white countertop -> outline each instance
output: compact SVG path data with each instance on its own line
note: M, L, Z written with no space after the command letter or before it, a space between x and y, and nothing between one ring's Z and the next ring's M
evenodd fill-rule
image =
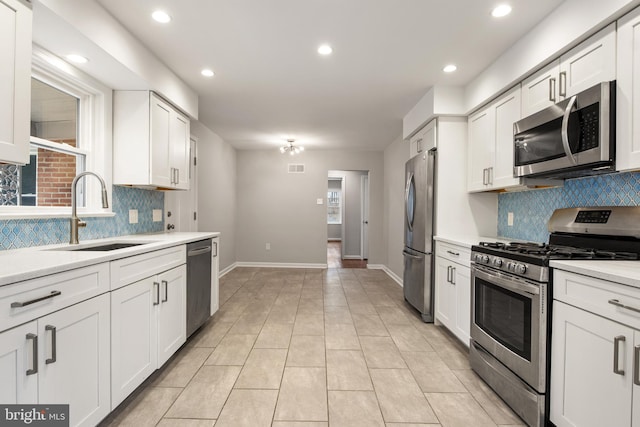
M569 261L551 260L550 267L601 279L640 288L640 261L586 260L573 260Z
M434 236L434 240L465 247L470 249L472 245L476 245L480 242L498 242L507 243L512 242L518 240L511 238L498 237L476 236L458 236L454 237L448 236L441 236L437 235L439 236Z
M82 241L79 245L61 244L26 248L14 250L0 251L0 286L6 285L43 276L105 262L201 240L220 236L219 232L175 232L171 233L140 234L103 239ZM78 248L100 244L107 244L112 242L144 242L144 245L110 251L67 251L59 249L74 246Z

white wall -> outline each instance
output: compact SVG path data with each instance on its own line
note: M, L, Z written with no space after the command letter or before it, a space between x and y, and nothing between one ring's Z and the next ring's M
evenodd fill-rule
M236 224L237 213L236 150L216 134L199 122L191 122L191 133L198 138L198 225L199 231L221 231L220 246L220 270L227 268L236 262Z
M385 227L384 246L386 251L387 261L386 266L395 274L401 278L403 274L404 263L402 253L404 246L404 199L405 177L405 164L409 157L409 143L402 140L402 135L395 140L384 150L384 168L385 172L384 189L384 221Z
M326 264L327 225L326 220L326 198L328 170L370 170L369 263L384 264L387 256L382 242L383 180L383 153L364 151L318 151L308 150L296 157L285 156L274 150L245 151L240 149L237 153L238 198L237 203L237 258L239 262L252 263L271 263L304 264L318 266ZM306 170L304 174L288 174L287 163L304 163ZM323 205L316 204L317 199L323 199ZM271 249L266 251L266 243L270 243Z

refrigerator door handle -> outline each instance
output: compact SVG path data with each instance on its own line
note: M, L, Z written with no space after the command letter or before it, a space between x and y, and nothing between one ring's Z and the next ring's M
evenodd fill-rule
M424 256L420 256L414 255L410 253L406 250L403 250L403 255L409 257L409 258L418 259L422 259L423 257Z

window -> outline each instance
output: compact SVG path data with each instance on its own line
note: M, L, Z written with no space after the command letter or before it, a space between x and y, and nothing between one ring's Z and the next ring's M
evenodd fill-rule
M91 170L101 175L107 183L110 194L111 171L110 140L111 91L89 77L34 45L31 93L31 130L29 163L23 166L0 164L0 216L63 216L69 214L71 203L71 183L77 174L86 170ZM107 214L111 211L101 209L99 183L89 179L80 181L77 190L77 204L80 211L94 215Z
M327 198L327 224L342 224L342 192L341 188L342 184L342 179L329 179L329 186Z

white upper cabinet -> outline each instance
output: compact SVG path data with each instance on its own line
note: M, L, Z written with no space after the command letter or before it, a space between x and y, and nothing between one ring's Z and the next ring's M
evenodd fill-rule
M532 114L578 93L601 82L616 80L616 25L613 23L602 30L522 82L522 116L526 117Z
M114 99L114 184L164 188L165 189L189 189L189 148L190 122L188 118L167 102L152 92L144 91L115 91Z
M0 162L19 164L28 163L29 157L31 71L32 15L31 9L19 0L0 0L0 58L2 65L0 69Z
M435 147L436 147L436 120L434 119L428 123L413 136L409 141L410 145L410 159L417 155L423 152L428 151Z
M521 88L517 86L479 112L469 117L468 124L469 139L468 176L468 191L472 192L502 189L521 185L521 179L513 177L513 123L521 118Z
M640 8L637 8L618 22L617 97L616 122L616 166L617 170L639 169L640 165Z

